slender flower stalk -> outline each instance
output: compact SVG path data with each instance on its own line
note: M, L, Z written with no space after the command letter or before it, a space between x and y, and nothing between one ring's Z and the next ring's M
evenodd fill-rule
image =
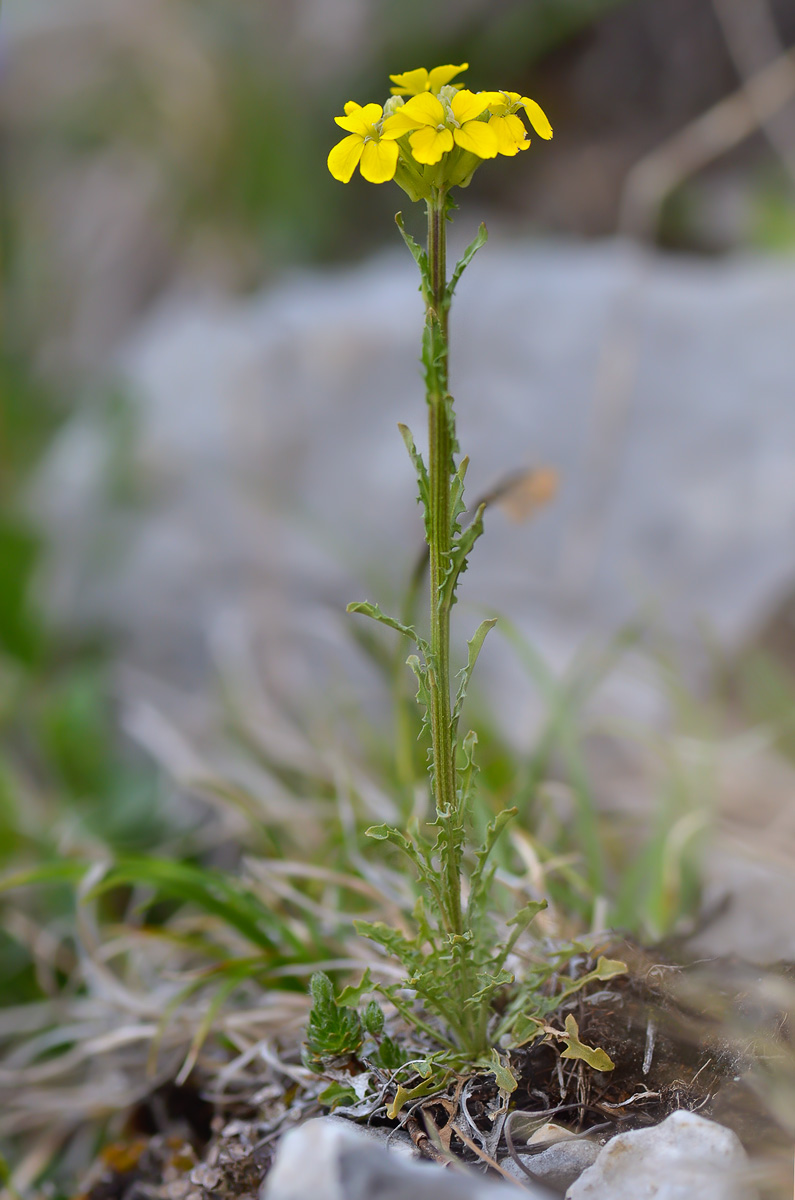
M446 299L446 240L447 196L443 189L435 190L427 204L428 230L427 241L430 293L427 299L426 326L438 341L438 367L427 395L428 411L428 467L430 502L430 519L428 533L430 569L430 661L429 684L434 796L437 820L444 822L453 819L457 809L454 749L451 732L450 659L450 601L445 598L444 586L451 555L450 489L455 467L453 459L454 421L451 397L448 392L448 317ZM460 857L456 856L449 863L445 890L448 907L448 927L451 934L460 936L463 932L461 904Z

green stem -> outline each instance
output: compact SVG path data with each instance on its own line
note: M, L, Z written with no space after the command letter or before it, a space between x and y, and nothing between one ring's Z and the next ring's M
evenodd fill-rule
M456 778L451 726L450 667L450 605L443 600L443 589L451 548L450 495L453 470L454 425L448 386L447 361L448 339L446 292L446 192L435 189L427 203L428 223L427 249L430 279L430 293L426 319L432 352L436 351L436 367L429 374L430 383L427 398L429 410L429 452L428 467L431 517L429 535L430 599L430 649L429 678L434 797L438 819L448 826L451 848L455 843L453 828L457 818ZM451 850L447 857L447 869L444 887L448 932L453 935L463 935L464 928L460 896L460 857Z

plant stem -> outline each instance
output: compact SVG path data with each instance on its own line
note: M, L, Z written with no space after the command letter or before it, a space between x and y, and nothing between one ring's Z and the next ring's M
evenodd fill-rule
M450 494L453 469L454 421L448 389L448 330L446 292L446 223L447 199L444 190L436 189L427 203L428 227L427 249L431 287L426 317L431 352L435 359L435 369L429 372L428 404L429 410L429 455L428 464L430 503L429 547L430 569L430 640L431 660L429 664L430 717L433 761L433 790L438 820L446 826L450 844L444 888L448 934L461 935L464 931L460 894L460 855L455 849L454 825L458 819L454 751L452 740L449 655L450 631L449 604L443 598L444 584L449 566L451 546Z

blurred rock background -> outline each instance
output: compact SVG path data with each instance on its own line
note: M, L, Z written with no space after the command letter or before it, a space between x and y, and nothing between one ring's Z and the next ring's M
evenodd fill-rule
M395 189L335 184L324 163L344 101L383 97L388 73L423 63L470 61L470 86L506 86L537 97L554 120L555 140L484 168L460 199L456 239L486 218L493 240L464 280L455 317L455 382L473 497L519 467L556 470L559 497L516 526L497 510L467 578L461 623L473 624L479 604L510 615L556 674L570 669L584 649L641 621L646 647L628 654L595 703L589 753L599 794L619 814L650 800L659 765L646 745L606 749L601 724L633 718L668 731L686 759L697 734L679 726L660 676L669 670L701 700L720 692L720 734L711 738L717 773L735 784L750 754L758 774L730 807L736 839L760 778L784 799L765 824L786 861L791 833L789 596L795 571L791 316L795 292L793 65L783 52L795 39L795 12L785 0L467 0L455 6L354 0L7 0L0 22L0 219L2 227L0 630L7 811L19 796L61 790L81 827L120 844L158 842L166 790L152 758L189 794L192 777L230 767L214 697L219 673L245 696L262 689L258 735L285 744L284 709L329 726L328 698L335 697L334 736L358 696L386 722L387 701L341 610L356 595L395 604L419 534L412 482L394 424L423 425L416 355L421 316L410 268L395 248ZM518 746L533 743L547 702L519 671L515 652L498 640L484 657L487 703ZM20 846L19 817L6 816L8 856Z

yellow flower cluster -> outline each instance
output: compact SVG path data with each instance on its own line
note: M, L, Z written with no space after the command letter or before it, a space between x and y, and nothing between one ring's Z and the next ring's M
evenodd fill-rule
M358 164L362 177L375 184L394 180L415 200L428 197L432 189L467 185L479 163L498 154L513 156L530 145L529 135L519 115L522 111L533 129L543 140L552 138L552 127L538 103L513 91L471 92L453 81L469 64L439 66L429 71L422 68L390 76L394 85L385 106L373 103L362 106L350 100L336 123L349 134L330 150L327 166L335 179L348 183Z

